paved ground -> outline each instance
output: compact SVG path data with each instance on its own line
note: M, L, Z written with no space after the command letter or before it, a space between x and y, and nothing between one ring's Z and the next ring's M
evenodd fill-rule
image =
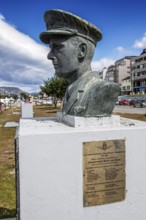
M13 122L5 122L7 123L3 126L6 127L18 127L19 125L19 123L17 122L11 121Z
M16 218L8 218L6 219L0 219L1 220L16 220Z
M146 114L146 108L135 108L132 106L126 106L116 105L114 109L114 112L126 113L139 114Z

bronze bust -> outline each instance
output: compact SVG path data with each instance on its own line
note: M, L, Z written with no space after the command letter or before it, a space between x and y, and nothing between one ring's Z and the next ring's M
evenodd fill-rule
M91 63L95 48L98 41L102 39L102 35L100 30L96 27L90 23L77 16L65 11L59 10L50 10L45 13L44 18L46 25L47 31L41 33L40 36L41 41L50 45L50 51L48 55L48 59L52 60L53 66L54 64L55 73L58 77L62 77L66 79L69 83L64 99L63 104L62 113L66 115L70 115L84 117L93 117L110 116L112 112L115 105L116 100L120 92L120 87L115 83L108 82L101 79L96 71L91 71Z

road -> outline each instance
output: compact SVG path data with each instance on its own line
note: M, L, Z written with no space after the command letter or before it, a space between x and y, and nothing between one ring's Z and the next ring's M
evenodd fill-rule
M128 106L116 105L113 111L113 112L124 113L139 114L146 114L146 108L135 108L132 106Z

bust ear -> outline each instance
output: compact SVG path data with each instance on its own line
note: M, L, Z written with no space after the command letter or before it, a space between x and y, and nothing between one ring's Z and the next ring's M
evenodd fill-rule
M79 59L83 59L85 56L87 52L87 45L85 43L81 43L78 48L78 57Z

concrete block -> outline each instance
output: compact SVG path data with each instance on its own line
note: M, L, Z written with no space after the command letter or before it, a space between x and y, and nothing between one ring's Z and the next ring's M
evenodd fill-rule
M51 118L45 119L21 119L19 128L16 139L17 165L17 202L19 214L21 220L41 220L39 219L60 220L110 220L136 220L140 218L140 220L145 220L146 216L146 211L145 207L146 201L146 177L145 173L146 161L146 149L145 145L146 141L146 123L131 120L131 126L130 123L112 126L94 126L70 127L62 123L56 118ZM83 206L83 142L99 141L104 140L114 140L117 139L125 139L126 149L126 197L124 201L107 204L98 206L86 207Z
M22 103L22 107L21 118L32 118L33 116L33 104L31 103Z

